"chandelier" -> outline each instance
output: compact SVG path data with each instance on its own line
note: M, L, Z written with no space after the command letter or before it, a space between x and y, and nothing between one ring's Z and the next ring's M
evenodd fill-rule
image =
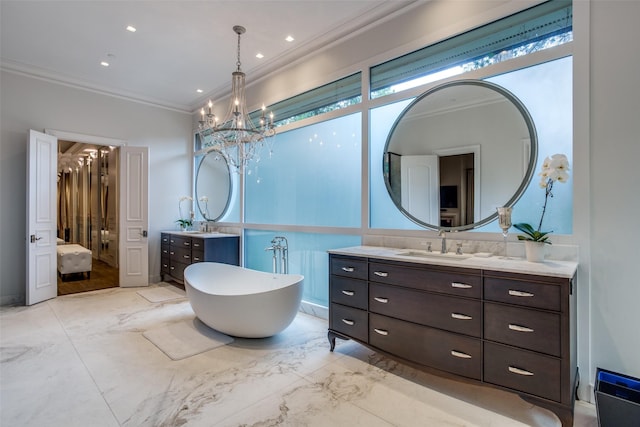
M204 147L216 150L224 157L228 164L238 171L243 170L251 160L259 161L261 149L268 146L268 140L276 134L273 123L273 113L267 115L265 106L263 104L258 126L254 125L247 111L245 96L245 73L241 71L240 50L240 37L247 30L241 26L234 26L233 31L238 35L236 71L232 72L232 84L230 101L228 111L221 121L212 112L213 104L210 99L207 106L200 111L201 115L199 122L199 134Z

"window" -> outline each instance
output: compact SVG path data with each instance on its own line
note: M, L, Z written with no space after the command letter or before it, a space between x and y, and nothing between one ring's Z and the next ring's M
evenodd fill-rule
M280 224L307 226L361 227L361 114L357 113L276 135L274 155L253 165L247 174L245 184L246 222L260 224Z
M572 8L570 0L553 0L454 37L378 65L371 68L371 99L376 98L484 67L513 58L566 43L572 40Z
M280 126L300 120L347 107L361 102L361 73L355 73L355 74L295 96L285 100L269 106L269 110L275 112L275 126ZM251 113L251 118L255 123L259 118L261 111Z
M522 101L531 115L536 128L538 139L538 160L535 173L540 172L540 167L545 157L558 153L565 153L571 161L572 157L572 65L572 57L567 57L553 61L510 72L486 79L507 89ZM382 158L387 136L395 120L411 100L405 100L392 104L388 104L371 110L370 153L370 222L371 228L420 230L421 228L410 221L396 208L388 194L383 178L382 169ZM554 191L559 197L554 198L554 208L545 215L545 222L554 225L554 232L562 234L572 234L572 210L573 202L571 185L559 185L554 187ZM538 185L538 179L534 178L520 200L516 203L513 215L513 223L522 222L534 223L539 219L544 196ZM477 230L488 232L499 232L499 227L495 221ZM461 140L461 145L471 144L474 140Z

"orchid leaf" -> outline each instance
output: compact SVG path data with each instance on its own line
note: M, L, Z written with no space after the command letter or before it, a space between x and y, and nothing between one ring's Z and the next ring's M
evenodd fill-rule
M524 233L526 236L521 235L517 236L519 240L532 241L540 242L549 244L552 243L548 241L550 231L546 232L542 232L534 229L530 224L524 223L519 223L512 225L517 229Z

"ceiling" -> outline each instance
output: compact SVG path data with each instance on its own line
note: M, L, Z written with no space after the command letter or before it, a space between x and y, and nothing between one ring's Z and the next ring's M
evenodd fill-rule
M197 110L208 98L227 94L230 88L231 72L235 70L237 51L237 36L231 27L242 24L248 30L241 38L241 59L248 83L304 56L376 22L405 7L415 0L288 0L284 1L256 0L211 0L207 1L173 0L44 1L0 0L0 56L2 69L34 76L186 112ZM138 30L134 33L126 30L129 24ZM288 34L295 38L293 42L284 41ZM257 53L263 53L264 59L255 58ZM102 66L100 61L108 61L109 67Z

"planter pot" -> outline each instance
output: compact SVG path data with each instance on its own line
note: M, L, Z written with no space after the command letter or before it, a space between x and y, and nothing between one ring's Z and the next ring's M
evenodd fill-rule
M545 255L546 249L546 244L541 242L529 241L525 241L525 252L527 261L532 262L544 262Z

